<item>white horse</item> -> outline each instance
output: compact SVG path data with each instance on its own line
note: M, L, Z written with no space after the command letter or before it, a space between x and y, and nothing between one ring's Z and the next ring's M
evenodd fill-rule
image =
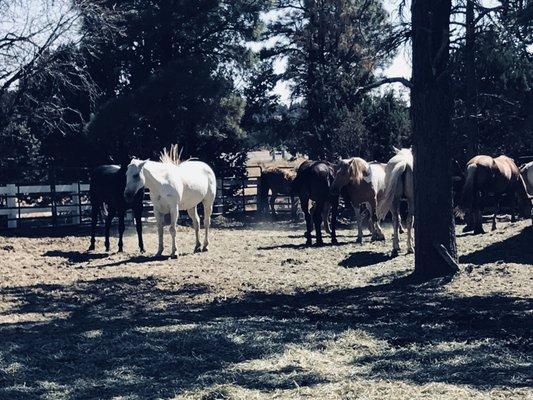
M398 232L400 225L400 217L399 208L402 198L406 198L408 205L407 228L407 253L413 253L412 240L412 233L414 217L414 190L413 167L413 157L411 149L395 149L397 154L389 160L386 167L385 186L386 186L384 195L378 205L377 217L381 220L386 216L389 211L392 213L393 227L393 245L392 256L397 256L400 249L399 243Z
M176 147L173 146L168 154L165 150L161 155L161 162L133 159L128 166L126 174L126 185L124 193L125 200L129 200L141 189L145 186L150 190L150 198L153 204L158 231L159 244L156 256L160 256L163 251L163 223L165 214L170 214L171 221L169 230L172 238L171 258L176 258L176 225L180 210L186 209L192 221L196 236L195 252L208 250L210 221L216 192L216 178L212 169L206 164L200 161L189 160L181 163L176 155ZM205 234L203 247L201 247L199 236L200 221L197 210L197 206L201 201L203 205Z
M529 194L533 194L533 161L520 166L520 170L521 174L526 185L527 190Z

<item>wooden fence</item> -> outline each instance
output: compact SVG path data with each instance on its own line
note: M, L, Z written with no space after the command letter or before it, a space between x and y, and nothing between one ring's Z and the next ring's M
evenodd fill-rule
M31 227L78 225L86 225L90 223L90 214L91 206L88 195L89 189L88 179L81 179L67 183L58 183L50 178L57 174L49 173L45 183L0 183L0 229L9 229ZM261 166L249 166L245 174L228 172L226 176L222 176L217 179L217 193L213 215L255 212L257 208L257 183L262 170ZM153 215L153 207L149 199L148 191L146 190L143 219L152 221ZM292 206L290 197L280 196L278 203L279 212L289 212ZM128 223L133 222L133 216L130 210L125 218ZM182 212L179 218L186 218L186 211ZM82 175L87 175L85 170Z

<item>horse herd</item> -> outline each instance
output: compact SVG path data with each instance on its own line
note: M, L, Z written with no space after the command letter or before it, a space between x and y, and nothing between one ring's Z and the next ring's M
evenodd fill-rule
M399 235L403 230L400 206L404 202L407 210L404 224L407 231L407 253L413 252L414 191L413 156L411 149L395 149L396 154L386 163L370 162L358 157L331 162L305 160L295 171L267 167L258 179L258 212L264 212L271 191L270 210L275 217L275 199L280 194L298 198L306 221L305 243L311 246L313 227L315 232L315 246L323 245L322 226L330 234L332 244L337 244L336 229L340 195L355 211L358 227L357 243L363 241L363 215L367 216L372 241L386 239L379 223L391 212L393 225L392 255L396 256L400 250ZM172 145L169 151L164 149L158 161L132 159L128 166L104 165L92 170L89 195L92 206L91 242L88 250L94 250L97 220L101 211L105 216L105 249L110 250L109 233L112 220L116 214L119 219L119 252L123 251L124 216L127 209L133 209L140 251L144 252L141 218L143 207L144 187L149 189L158 231L158 257L163 253L163 224L165 215L170 214L170 232L172 239L171 257L176 258L176 225L180 210L187 210L192 222L196 237L195 252L208 250L210 221L216 193L216 178L212 169L206 164L193 158L181 163L176 145ZM501 197L505 195L512 200L513 209L511 215L514 222L516 210L524 217L531 217L533 184L533 161L519 169L511 158L502 155L496 158L480 155L470 160L460 180L464 183L456 209L457 214L464 216L467 223L464 230L482 234L482 201L489 193L495 195L498 207L493 217L492 229L496 228L496 213L500 211ZM197 210L198 203L203 204L205 233L203 246L200 242L200 221ZM328 221L331 209L331 223Z

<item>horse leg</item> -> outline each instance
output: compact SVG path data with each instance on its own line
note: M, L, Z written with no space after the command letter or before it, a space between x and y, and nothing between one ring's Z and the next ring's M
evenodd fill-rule
M141 254L145 252L142 235L142 208L136 208L132 211L134 211L134 216L136 225L136 229L138 238L138 243Z
M316 246L321 246L325 243L323 243L321 228L323 216L323 211L326 206L323 202L317 201L315 205L315 208L313 214L313 220L315 229L316 237Z
M472 216L474 224L474 234L484 234L485 232L483 228L482 222L482 215L480 201L481 194L478 191L474 196L472 210Z
M326 232L326 233L331 234L331 229L329 223L329 217L331 206L330 202L325 202L323 203L322 214L322 219L324 224L324 228Z
M363 223L360 208L358 204L353 206L357 222L358 230L358 235L356 241L356 243L362 243L363 241Z
M163 223L164 215L155 210L154 211L154 215L156 219L157 228L158 234L158 250L156 254L155 255L156 257L161 256L161 255L163 251Z
M517 193L513 192L512 192L508 194L509 197L510 195L512 199L511 206L511 223L512 223L516 222L517 218L516 217L518 214L518 197Z
M119 235L118 248L118 252L123 252L123 236L125 229L125 224L124 220L125 216L125 210L121 210L118 215L119 219Z
M90 245L88 249L88 251L96 250L95 249L95 242L96 228L98 220L98 215L100 211L101 206L101 202L93 202L92 204L91 215L91 236Z
M300 196L300 203L305 216L306 226L306 231L304 236L306 237L306 244L311 246L312 242L311 235L312 227L312 222L311 215L309 211L309 198Z
M412 232L414 224L414 201L409 199L408 204L408 212L406 221L407 223L407 254L410 254L414 252L414 250L412 244Z
M195 231L196 241L194 252L196 253L201 251L201 246L199 238L199 231L200 219L198 215L197 208L196 206L187 210L188 214L192 221L193 227Z
M106 216L105 225L105 248L107 252L110 251L110 240L109 242L110 229L111 223L115 215L115 211L114 207L109 206L108 209L108 215Z
M381 241L385 239L377 218L376 211L376 202L375 198L367 203L367 207L370 213L371 220L369 225L372 227L372 236L371 241ZM401 227L401 224L398 225Z
M338 242L336 236L336 225L337 223L338 205L339 200L338 197L332 199L331 202L332 217L330 231L331 229L331 243L335 245L339 243Z
M500 212L501 206L501 200L500 196L496 195L496 205L494 213L492 217L492 223L491 230L494 231L497 229L496 224L496 220L497 214L501 213Z
M177 206L175 208L171 208L170 213L170 223L169 230L171 237L171 252L170 257L173 259L177 258L176 251L176 229L177 221L179 214L179 210Z
M275 202L277 198L278 194L276 191L272 190L272 194L269 201L270 209L272 218L275 219L276 217Z
M399 231L398 233L399 227L399 211L398 207L399 205L397 200L394 200L391 208L393 227L393 248L391 254L392 257L396 257L398 254L400 249L399 242ZM410 236L410 230L407 235Z
M204 221L205 235L204 242L202 250L203 252L208 251L209 241L208 236L209 238L209 234L211 219L212 210L213 208L214 198L210 199L207 199L203 201L204 216Z

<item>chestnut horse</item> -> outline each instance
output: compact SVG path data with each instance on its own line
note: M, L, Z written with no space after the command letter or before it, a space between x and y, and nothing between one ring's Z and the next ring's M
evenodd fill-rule
M337 173L330 190L332 194L338 196L342 188L345 187L350 203L355 210L358 226L358 234L357 243L362 243L363 238L362 217L361 219L360 205L364 203L370 212L371 220L369 225L372 235L371 241L380 240L385 240L376 215L376 211L377 205L384 193L385 187L385 164L374 162L370 163L358 157L338 161Z
M296 172L292 169L274 167L264 168L258 180L257 186L258 198L258 212L262 214L269 203L272 217L276 218L275 201L279 195L291 195L291 206L294 207L295 205L294 199L292 193L292 183L296 176ZM268 194L270 190L272 194L268 202Z
M319 246L323 245L321 226L323 221L327 231L327 217L329 213L329 209L332 208L332 221L330 230L332 244L337 244L335 229L338 204L338 196L332 196L330 193L330 188L335 176L335 172L334 165L326 161L316 161L306 160L298 168L296 177L293 182L293 193L299 196L301 206L305 216L306 224L306 229L305 236L307 245L312 245L311 233L314 225L316 236L316 245ZM315 202L312 218L309 208L310 199Z
M481 203L481 199L490 193L495 195L497 203L497 208L492 218L492 230L496 230L496 215L499 210L501 198L504 194L510 197L512 203L511 218L511 222L515 221L516 208L522 216L528 218L531 212L531 199L527 192L525 184L518 168L513 159L503 155L495 158L484 155L478 155L473 158L467 163L465 183L459 208L464 213L470 213L470 217L471 222L464 227L463 232L473 230L474 234L485 233L482 226Z

